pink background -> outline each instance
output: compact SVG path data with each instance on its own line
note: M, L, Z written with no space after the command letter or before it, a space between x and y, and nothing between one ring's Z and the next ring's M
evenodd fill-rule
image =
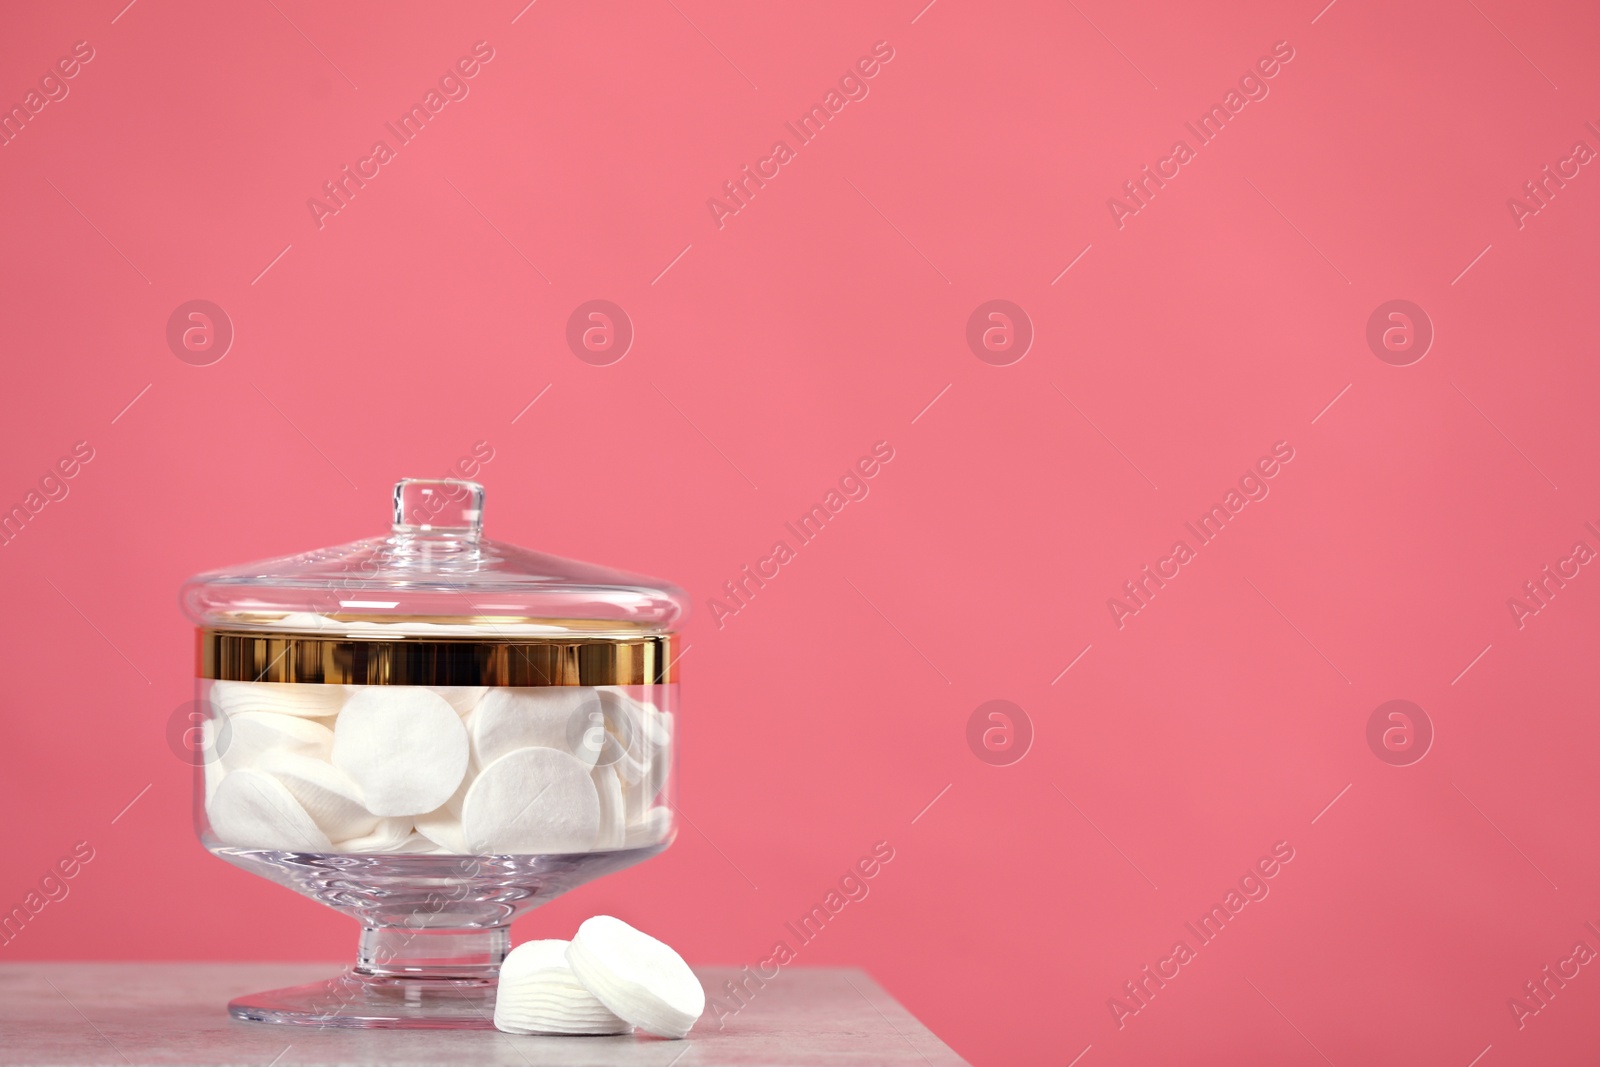
M484 440L491 536L673 579L695 596L686 639L680 840L666 855L533 913L518 936L561 936L592 912L618 912L704 962L754 963L878 840L896 856L795 962L861 965L975 1064L1557 1064L1591 1062L1600 1036L1600 968L1584 967L1521 1027L1507 1002L1600 926L1595 700L1600 577L1586 567L1520 627L1506 602L1600 523L1592 302L1600 181L1586 165L1520 226L1506 202L1581 141L1600 149L1600 10L1580 4L1322 2L741 4L720 0L402 6L100 0L13 13L0 45L0 100L17 103L78 40L95 55L0 153L5 222L0 507L17 505L79 440L94 456L0 553L7 673L2 904L8 910L79 840L96 856L0 958L348 958L356 932L348 920L206 856L189 831L189 771L167 749L167 719L190 696L193 640L175 593L190 572L382 532L393 479L440 474ZM708 602L880 440L895 457L769 585L718 629ZM1280 440L1294 451L1268 488L1119 629L1107 604ZM1280 841L1294 850L1269 888L1121 1027L1108 1003ZM720 229L707 204L881 40L894 51L856 99ZM319 229L306 203L482 40L494 59ZM1106 204L1283 40L1294 58L1121 229ZM589 366L564 341L569 314L593 298L624 307L637 336L620 363ZM1019 304L1036 334L1024 359L995 367L967 347L967 318L991 298ZM1368 316L1394 298L1420 305L1436 334L1420 363L1390 366L1367 345ZM220 305L236 333L220 362L190 366L165 341L168 316L194 298ZM991 698L1020 705L1035 735L1021 761L994 767L968 749L968 717ZM1420 705L1436 736L1420 763L1389 765L1367 743L1368 718L1391 698Z

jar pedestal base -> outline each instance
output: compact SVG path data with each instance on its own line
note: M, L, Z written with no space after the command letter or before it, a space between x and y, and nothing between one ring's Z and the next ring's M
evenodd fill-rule
M352 970L326 980L243 996L230 1002L228 1011L233 1018L247 1021L336 1028L415 1029L492 1029L497 983L495 978L433 978L368 975Z
M509 949L509 929L503 926L477 929L433 929L392 926L363 928L356 966L328 980L249 995L230 1002L229 1013L240 1020L320 1027L402 1029L492 1029L499 969Z

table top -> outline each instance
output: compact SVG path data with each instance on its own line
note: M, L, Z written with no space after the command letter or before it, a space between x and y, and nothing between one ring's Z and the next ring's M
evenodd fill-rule
M749 1067L755 1065L871 1067L943 1067L965 1063L861 970L787 967L719 1027L710 1007L685 1041L668 1041L642 1036L585 1037L515 1036L491 1031L341 1030L240 1022L230 1018L225 1008L231 997L332 976L340 964L270 963L26 963L0 964L0 1067L143 1067L147 1065L288 1067L465 1064L517 1067L633 1067ZM739 972L729 968L695 968L710 997Z

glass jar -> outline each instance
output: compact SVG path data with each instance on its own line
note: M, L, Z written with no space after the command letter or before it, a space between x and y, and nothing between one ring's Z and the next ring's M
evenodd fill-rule
M198 836L211 853L353 916L363 928L354 968L328 981L241 997L228 1007L240 1019L325 1026L486 1028L492 1025L494 987L514 917L580 884L660 853L674 838L675 628L686 610L683 594L671 585L482 538L483 488L466 481L405 479L396 485L390 536L198 575L183 587L183 608L198 628L194 817Z

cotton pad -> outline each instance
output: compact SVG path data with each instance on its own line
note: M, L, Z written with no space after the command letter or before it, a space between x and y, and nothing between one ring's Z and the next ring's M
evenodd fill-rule
M212 683L208 697L219 715L231 715L243 712L264 711L311 718L332 716L337 713L346 696L345 686L331 684L287 683L268 683L218 680Z
M622 848L626 821L623 787L615 771L610 767L603 766L595 768L593 775L600 803L600 825L593 847L598 850Z
M489 690L484 686L453 686L449 687L439 687L434 690L456 709L463 717L469 715Z
M642 780L633 786L634 791L643 798L646 804L654 803L660 796L665 787L671 766L670 752L666 750L659 750L651 757Z
M327 727L311 719L269 711L252 711L233 714L227 717L226 744L219 757L228 769L253 766L270 753L283 753L326 759L333 745L334 735Z
M641 779L647 790L647 800L653 800L663 787L671 765L671 747L673 727L673 715L645 705L641 718L640 742L637 746L639 757L646 769Z
M644 768L636 780L629 782L624 779L624 806L626 823L631 826L643 821L656 801L665 783L666 774L670 767L670 757L664 753Z
M227 770L216 750L217 739L219 732L217 719L208 719L201 724L201 740L200 757L202 761L205 787L205 800L208 806Z
M660 941L611 916L597 916L584 921L566 951L567 962L580 983L614 1014L650 1033L669 1038L683 1038L705 1010L705 993L698 979L679 954Z
M337 852L364 853L389 853L399 851L408 846L413 830L412 820L408 818L379 818L375 828L369 833L360 837L337 842L332 849Z
M471 715L473 753L477 766L483 768L515 749L530 747L548 747L568 752L592 766L599 751L581 743L586 731L585 708L592 705L596 713L600 711L593 689L585 687L553 686L536 688L493 688L479 701Z
M381 816L414 816L435 810L449 799L464 779L468 761L468 737L459 714L442 696L421 687L368 686L351 695L337 717L333 733L332 763L355 781L365 799L368 811Z
M253 766L279 780L301 804L319 827L333 840L356 838L372 832L377 827L378 817L367 810L358 787L344 772L322 760L294 754L273 752L264 756Z
M473 851L467 844L461 824L461 811L466 792L476 777L471 768L455 793L439 808L414 818L416 831L427 837L447 853L469 856Z
M425 836L413 830L396 846L388 851L394 854L448 854L447 851Z
M451 811L448 805L426 814L417 816L415 822L415 830L449 854L471 855L458 813Z
M568 941L560 940L528 941L510 951L501 965L494 1016L495 1027L504 1032L520 1034L616 1034L629 1032L631 1026L611 1012L579 983L565 960Z
M285 786L271 775L248 769L239 769L230 772L219 784L206 808L212 831L223 844L240 848L327 853L333 849L327 836Z
M665 749L671 742L673 731L674 716L669 712L665 712L646 704L643 709L642 729L645 739L657 750Z
M624 748L621 742L614 737L608 737L601 757L601 762L614 768L623 781L631 787L641 782L646 772L646 765L635 753Z
M600 802L588 765L562 751L542 746L514 750L485 766L468 789L462 804L462 824L467 844L476 852L487 851L503 854L581 853L592 849L600 826Z
M634 699L621 691L601 690L618 713L618 721L627 724L618 737L609 738L600 762L615 768L623 783L627 823L634 824L642 821L665 787L671 768L672 714Z
M624 832L624 847L629 848L643 847L660 843L665 839L672 826L671 809L664 806L658 806L649 809L638 821L629 823Z
M619 687L605 686L596 688L595 693L601 704L609 726L616 733L625 739L630 739L638 730L646 707Z
M603 711L603 719L610 732L600 762L614 764L626 782L636 782L642 775L656 745L661 739L661 731L650 716L660 715L654 708L635 699L622 689L602 686L597 692Z

